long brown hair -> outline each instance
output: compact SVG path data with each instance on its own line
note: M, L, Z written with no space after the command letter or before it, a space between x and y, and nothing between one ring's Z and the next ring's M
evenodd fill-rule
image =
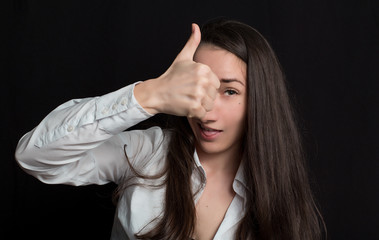
M243 144L242 161L246 186L246 198L247 206L235 237L237 239L322 239L323 222L313 198L306 168L302 147L301 138L286 87L284 75L276 55L266 40L259 32L247 25L237 21L222 19L216 19L205 24L202 28L202 43L212 44L233 53L247 64L247 101L246 128ZM194 170L194 161L193 157L195 141L193 134L186 118L182 117L172 117L176 119L171 126L170 142L167 157L167 165L164 173L166 177L164 183L166 188L164 212L157 225L150 232L135 235L140 239L187 239L193 234L196 218L196 214L191 187L191 176Z

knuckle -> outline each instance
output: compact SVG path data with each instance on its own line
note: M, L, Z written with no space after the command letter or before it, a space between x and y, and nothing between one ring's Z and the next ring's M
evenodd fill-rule
M219 79L213 72L209 78L212 85L213 86L217 89L219 88L221 84Z
M204 118L206 114L206 112L203 108L202 111L199 112L198 117L200 119Z
M200 100L204 97L205 93L204 89L202 85L197 85L194 92L194 96L195 100Z
M204 105L206 106L204 107L207 112L211 111L213 108L213 103L209 103L211 104Z
M199 64L196 64L195 70L198 75L205 75L209 74L210 70L210 69L207 65L198 63Z
M196 103L192 105L191 106L189 110L189 114L188 114L189 116L198 117L199 115L199 113L206 111L204 110L202 105L200 103Z
M201 103L197 101L195 101L191 103L189 110L191 111L195 111L201 107Z

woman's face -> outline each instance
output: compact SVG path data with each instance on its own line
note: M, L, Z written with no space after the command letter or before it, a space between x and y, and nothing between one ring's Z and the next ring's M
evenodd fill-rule
M205 115L203 119L188 118L188 120L196 138L196 148L199 154L203 153L210 154L218 154L227 153L235 154L239 151L244 129L246 110L246 63L233 54L225 50L209 44L201 44L194 57L194 61L204 64L209 66L214 73L218 76L221 84L219 89L219 93L214 103L213 109Z

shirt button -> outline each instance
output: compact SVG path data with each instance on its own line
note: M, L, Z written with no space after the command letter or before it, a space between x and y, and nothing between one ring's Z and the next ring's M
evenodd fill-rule
M67 131L70 132L73 130L73 125L72 127L71 125L67 127Z
M108 113L108 109L106 108L104 109L103 109L101 113L104 115Z
M117 104L113 104L112 106L112 110L115 110L117 106Z
M121 101L121 105L124 105L122 106L126 105L127 101L128 100L124 99Z

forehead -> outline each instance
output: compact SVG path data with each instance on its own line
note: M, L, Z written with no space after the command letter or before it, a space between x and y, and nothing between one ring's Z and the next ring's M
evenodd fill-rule
M201 44L198 48L194 56L194 61L200 63L204 64L209 66L214 73L221 79L237 79L246 84L246 63L239 58L235 55L223 49L213 45L209 44Z

